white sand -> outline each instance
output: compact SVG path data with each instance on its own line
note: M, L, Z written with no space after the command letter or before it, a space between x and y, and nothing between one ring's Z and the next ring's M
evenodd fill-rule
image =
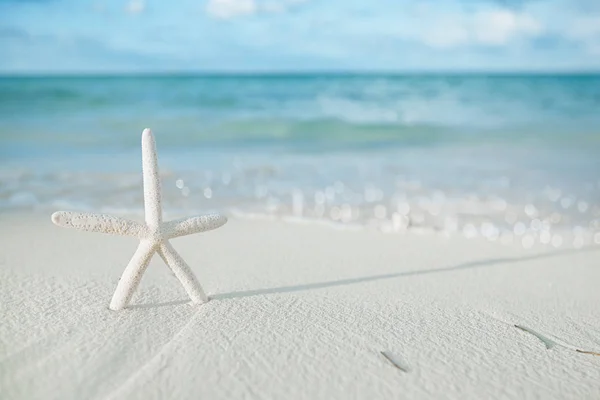
M527 250L471 239L340 231L325 227L234 219L217 231L173 240L174 247L183 255L213 299L200 307L184 304L188 296L158 257L154 257L129 310L114 312L107 308L118 278L137 245L137 240L62 229L52 226L49 216L0 216L0 399L150 399L154 398L203 399L242 398L273 399L385 399L412 398L480 399L488 398L600 399L600 356L580 353L574 349L600 352L600 248L571 251Z

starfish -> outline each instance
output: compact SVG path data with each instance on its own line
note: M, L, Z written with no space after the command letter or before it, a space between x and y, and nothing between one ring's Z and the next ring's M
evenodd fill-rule
M190 268L169 242L169 239L218 228L227 222L226 217L216 214L191 217L166 222L162 221L161 192L155 140L150 129L145 129L142 134L142 153L145 223L138 222L110 215L102 214L61 211L53 213L51 219L58 226L122 236L136 237L140 239L138 247L125 269L118 284L109 306L113 310L120 310L127 307L153 255L157 252L179 280L194 304L199 304L209 301L207 296Z

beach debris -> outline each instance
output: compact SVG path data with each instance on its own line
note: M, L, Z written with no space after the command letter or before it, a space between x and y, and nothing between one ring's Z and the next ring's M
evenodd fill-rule
M591 351L587 351L578 349L576 349L576 352L584 354L588 354L596 356L600 356L600 353Z
M411 370L410 369L406 363L404 362L397 356L388 351L380 351L380 354L387 360L396 368L406 373L407 373Z
M515 324L514 327L515 327L536 337L544 344L547 350L549 350L558 344L558 343L551 339L527 327Z
M574 350L579 353L592 355L596 356L600 356L600 353L592 351L584 350L579 349L571 345L567 344L562 344L555 341L527 327L515 324L514 326L519 329L535 336L542 341L548 350L555 346L560 346L570 350Z
M114 235L136 237L140 239L140 244L125 269L118 284L109 306L113 310L120 310L127 307L154 253L158 253L179 280L193 303L199 304L209 301L197 279L190 268L168 241L172 238L212 230L224 225L227 221L226 217L216 214L192 217L166 222L162 221L161 191L155 139L150 129L145 129L142 133L142 152L145 223L138 222L114 216L102 214L61 211L53 213L51 219L58 226L93 232L105 233Z

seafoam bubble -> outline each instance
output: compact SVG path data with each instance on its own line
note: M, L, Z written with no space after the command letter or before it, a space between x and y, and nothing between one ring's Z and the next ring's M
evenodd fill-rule
M182 189L184 187L184 183L183 179L177 179L175 184L178 189Z
M493 224L489 222L484 222L481 227L481 232L484 237L491 241L494 241L498 239L500 233L498 228Z
M482 236L487 238L491 235L492 235L495 230L497 230L495 226L490 222L486 221L481 224L480 230Z
M521 241L522 245L525 249L528 249L534 246L535 240L533 236L528 234L523 237Z
M550 217L550 221L554 224L556 224L560 222L562 218L561 214L555 212L553 213L552 213Z
M596 232L594 235L594 241L596 244L600 244L600 232Z
M213 192L211 188L209 187L208 187L204 189L203 192L204 197L208 199L211 199L213 195Z
M560 200L560 204L564 209L568 209L575 203L575 199L573 197L569 196L568 197L564 197Z
M346 223L351 221L353 212L352 211L352 207L348 204L343 204L341 207L340 218L342 222Z
M522 222L518 221L514 226L514 227L513 231L515 235L519 236L523 235L526 231L527 230L526 225Z
M545 230L541 232L540 231L539 239L541 244L549 244L551 241L552 240L552 236L550 232Z
M530 228L535 231L537 231L541 229L542 228L542 224L541 220L537 219L533 219L530 224Z
M528 204L524 207L524 211L527 216L531 218L535 218L538 214L538 211L536 207L532 204Z
M557 234L554 234L552 238L551 244L556 248L560 247L563 243L563 239L561 235Z
M541 224L541 230L545 230L546 231L550 230L551 226L551 222L547 219L544 219Z
M505 215L505 222L511 225L515 224L518 218L517 214L516 213L511 211L507 211Z

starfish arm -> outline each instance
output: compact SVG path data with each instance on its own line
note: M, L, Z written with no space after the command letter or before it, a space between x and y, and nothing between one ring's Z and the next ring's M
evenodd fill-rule
M129 303L142 278L143 275L156 249L156 242L148 240L142 240L123 273L119 281L109 307L112 310L120 310L126 307Z
M96 232L124 236L143 237L146 233L146 226L137 222L117 217L104 214L86 213L63 211L59 211L52 214L51 220L56 226L73 228L84 231Z
M164 241L159 247L158 251L163 260L170 268L181 283L193 303L201 304L209 301L197 279L190 268L183 259L176 251L168 241Z
M159 173L155 140L150 129L145 129L142 134L142 150L143 182L144 194L145 216L146 224L150 227L154 228L159 226L162 221L161 194L161 190Z
M220 227L227 222L227 218L217 214L191 217L170 221L163 225L163 229L167 238L172 238L212 230Z

